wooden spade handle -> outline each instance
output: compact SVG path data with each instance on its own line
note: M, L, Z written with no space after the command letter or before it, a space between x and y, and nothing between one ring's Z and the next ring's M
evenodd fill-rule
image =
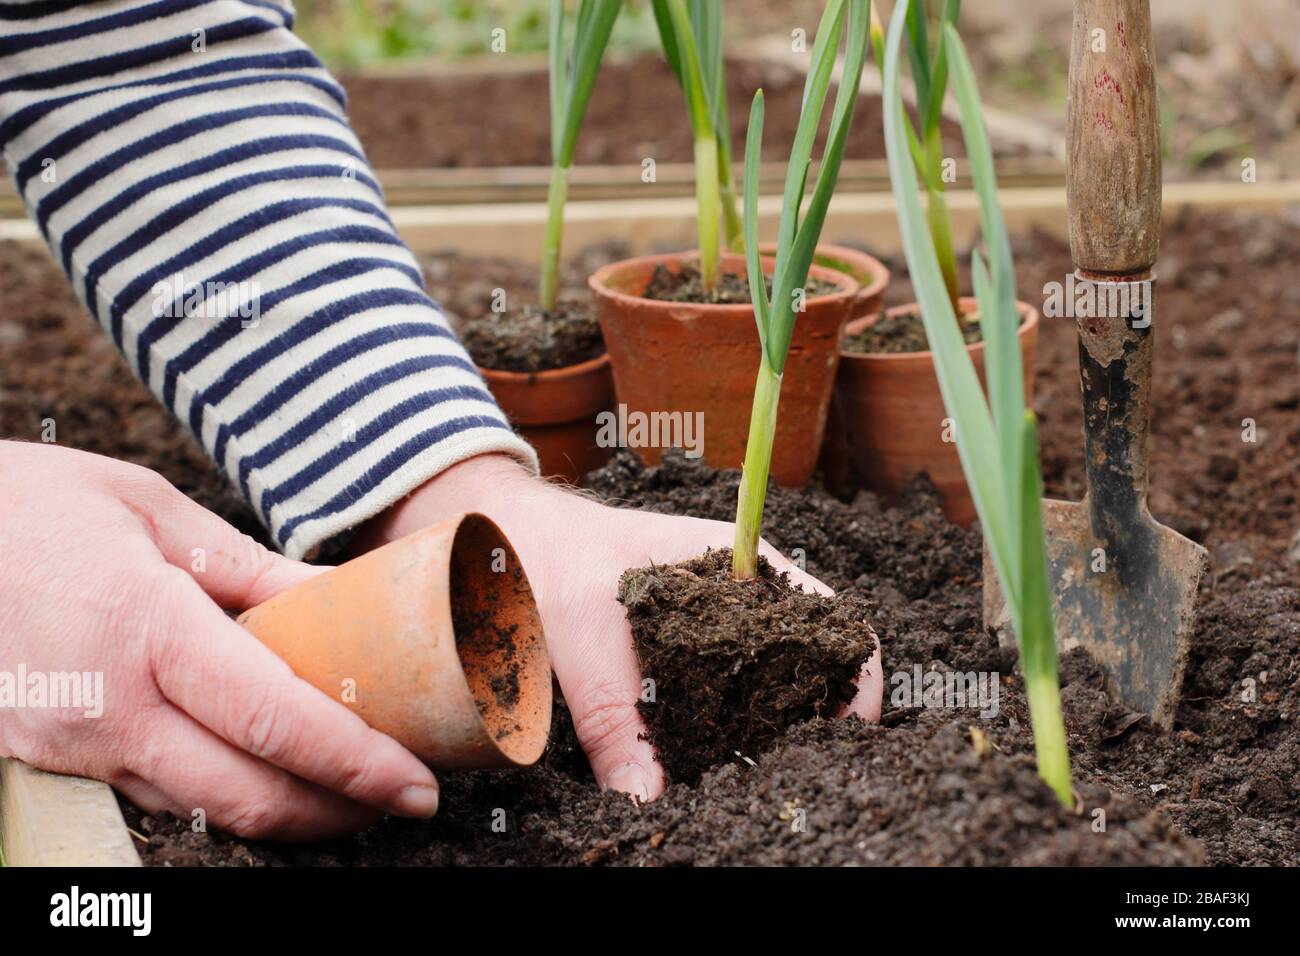
M1161 157L1154 53L1148 0L1075 0L1069 81L1067 147L1067 188L1071 250L1076 269L1090 275L1134 277L1144 276L1156 262L1161 218Z

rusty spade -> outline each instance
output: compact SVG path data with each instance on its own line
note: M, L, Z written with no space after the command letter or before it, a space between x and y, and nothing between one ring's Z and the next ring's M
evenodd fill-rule
M1065 285L1078 330L1087 488L1083 502L1044 501L1044 520L1053 582L1058 644L1063 651L1082 644L1103 667L1110 696L1167 729L1175 715L1192 630L1199 584L1208 564L1205 549L1153 519L1148 509L1150 401L1153 361L1153 297L1161 211L1161 167L1154 52L1148 0L1075 0L1069 76L1067 190L1070 244L1075 273ZM1013 643L1005 605L986 553L984 618L1004 643Z

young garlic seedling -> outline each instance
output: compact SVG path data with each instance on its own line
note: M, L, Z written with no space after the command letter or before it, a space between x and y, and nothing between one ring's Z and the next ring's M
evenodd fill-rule
M722 229L727 249L737 252L743 250L743 225L740 216L732 168L732 150L722 37L723 0L692 0L689 4L688 30L692 35L697 56L699 81L688 79L684 71L696 66L682 63L682 41L678 35L678 18L671 12L668 0L652 0L652 7L665 56L691 107L688 85L702 89L711 118L717 153L717 180L722 212Z
M905 119L907 145L915 168L925 187L927 218L931 237L949 298L955 313L959 313L960 294L950 220L946 199L941 121L943 104L948 86L948 52L942 36L932 50L929 38L925 0L917 0L908 6L905 36L911 71L914 81L920 130L919 135L910 121ZM883 77L885 65L884 34L878 15L872 10L872 43L876 61ZM941 32L955 26L960 10L961 0L945 0L939 21Z
M804 299L804 288L839 171L856 102L868 39L870 0L832 0L826 5L814 42L799 121L787 169L770 298L767 291L758 242L759 168L764 111L763 91L757 91L752 104L746 141L744 185L744 228L748 278L761 346L761 356L738 498L732 574L738 579L753 578L757 572L757 551L771 461L782 378L794 326ZM845 57L828 136L809 206L800 218L812 152L842 35L845 39Z
M982 231L988 255L987 263L977 250L972 256L972 274L984 344L989 399L985 396L959 329L932 234L927 233L915 172L909 162L908 125L900 90L902 33L911 23L910 0L898 0L890 26L884 57L884 118L887 153L902 238L946 409L954 422L959 456L1010 612L1018 642L1034 736L1039 774L1068 807L1072 800L1069 758L1061 710L1056 661L1056 642L1041 505L1042 490L1034 414L1025 408L1012 254L998 199L993 161L973 72L955 27L945 24L942 41L961 113L961 122L980 206Z
M686 0L652 0L652 7L666 58L685 96L693 133L701 282L706 293L717 287L723 227L728 247L736 250L742 241L742 225L737 209L731 162L731 146L722 45L722 0L692 0L688 8Z
M548 192L548 211L545 229L539 292L539 306L548 311L556 306L564 211L577 137L592 91L601 60L623 0L580 0L571 51L565 47L565 0L551 0L548 44L549 94L551 117L552 170Z

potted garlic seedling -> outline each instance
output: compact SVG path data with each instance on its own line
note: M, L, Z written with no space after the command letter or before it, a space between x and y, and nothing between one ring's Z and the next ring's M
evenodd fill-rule
M552 710L552 678L540 616L526 575L508 540L491 520L479 514L466 514L387 544L285 591L244 613L238 622L289 664L297 675L350 708L375 729L388 734L435 769L485 769L529 766L539 758L548 739Z
M621 7L621 0L580 0L571 44L566 44L564 0L551 0L549 38L549 78L552 166L537 305L492 313L461 326L461 337L494 396L511 422L537 450L543 474L575 481L607 460L612 450L598 446L596 417L614 405L613 381L598 322L589 296L560 296L559 273L565 204L577 137L607 42Z
M815 272L811 263L838 173L851 119L867 42L868 0L831 0L816 38L812 60L821 66L832 61L845 33L845 81L838 90L822 161L806 212L800 217L814 135L824 110L829 76L822 72L808 90L788 166L780 231L773 262L760 257L757 233L758 171L764 112L762 90L753 98L746 144L744 177L746 272L753 304L750 320L758 328L757 380L751 391L751 415L738 499L734 549L710 552L681 564L628 570L620 581L619 598L626 608L644 679L654 683L656 694L638 704L652 742L670 780L691 783L709 765L759 752L793 723L817 715L833 716L854 698L856 679L876 646L868 602L802 591L757 554L768 478L780 453L778 423L786 408L781 396L796 327L808 317L796 307L799 291Z
M697 198L702 211L720 203L722 214L721 228L728 251L739 253L743 250L743 226L739 213L732 166L732 148L722 43L723 0L693 0L688 6L686 20L682 23L675 17L671 0L650 0L666 59L687 99L694 145ZM705 217L701 212L701 275L716 273L716 243L705 242L705 235L716 235L716 217ZM683 67L682 50L684 43L690 43L698 60L698 78ZM702 89L705 111L697 113L698 99L692 99L689 86L697 81Z
M837 429L828 439L828 448L843 443L859 479L868 488L894 500L918 474L925 473L933 480L949 520L968 525L977 514L953 441L952 418L946 414L936 376L934 356L917 302L852 320L844 330L836 382L833 415ZM929 41L925 4L919 0L908 7L905 41L916 92L919 131L905 118L907 157L925 189L928 231L948 299L977 374L984 380L985 351L976 298L961 297L945 192L941 119L949 72L946 45ZM1017 302L1020 321L1017 334L1027 398L1032 388L1032 372L1039 317L1031 305ZM883 33L873 10L872 39L878 65L884 73ZM943 29L955 25L961 0L945 0L940 20Z
M725 215L719 163L719 128L724 128L720 30L713 4L695 4L695 22L685 0L663 0L657 7L668 56L685 92L695 140L698 249L690 253L641 257L608 265L590 277L619 400L629 416L702 415L705 428L703 455L714 467L737 467L744 456L753 370L760 356L752 334L754 315L743 256L721 254L722 222L735 223L734 215ZM800 314L786 375L772 476L783 485L804 485L811 479L822 441L835 370L840 331L852 313L861 284L841 271L813 266L805 286L793 291ZM829 4L820 24L805 90L805 100L824 101L842 33L843 1ZM797 148L810 152L817 128L801 123ZM650 464L659 461L662 447L635 448Z
M926 332L932 345L937 383L946 410L955 423L956 449L1009 611L1020 654L1040 776L1066 806L1073 806L1069 759L1059 691L1054 620L1041 502L1042 487L1035 416L1026 408L1021 349L1014 334L1024 320L1015 300L1015 277L1010 244L998 200L993 162L973 72L953 23L945 22L939 42L950 67L980 207L987 262L977 250L972 256L973 282L986 353L987 396L959 326L937 243L926 227L916 180L909 158L907 123L898 80L902 35L912 19L908 0L900 0L892 18L884 61L884 116L887 153L903 243Z
M690 31L695 42L708 112L709 125L692 123L697 155L703 158L696 171L707 178L710 150L708 139L711 134L716 144L717 190L722 212L722 230L727 251L740 254L744 251L743 223L738 210L732 167L732 150L722 38L723 0L695 0L688 5ZM847 246L819 244L813 264L849 275L861 285L850 318L855 319L877 312L890 277L887 267L872 255ZM667 0L652 0L652 6L666 58L681 89L687 90L688 80L683 71L681 52L682 43ZM711 208L708 178L696 185L701 209ZM775 255L776 244L770 243L760 247L764 256ZM701 238L702 258L705 242Z

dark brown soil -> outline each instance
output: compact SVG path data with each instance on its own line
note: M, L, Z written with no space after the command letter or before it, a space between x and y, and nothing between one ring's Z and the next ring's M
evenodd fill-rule
M669 781L694 784L705 770L739 756L765 752L791 725L819 716L834 716L856 693L854 679L877 645L869 624L871 605L857 597L829 598L794 587L761 556L757 578L738 582L731 577L731 551L725 548L676 565L628 570L621 579L618 596L626 608L644 680L651 682L653 694L643 692L638 707Z
M1300 287L1292 267L1300 258L1300 220L1197 216L1166 222L1160 259L1150 507L1159 519L1206 545L1212 555L1173 733L1163 734L1108 703L1096 667L1077 650L1062 659L1063 697L1081 812L1066 812L1036 779L1023 697L1012 657L981 629L979 534L948 526L921 483L890 511L865 493L849 504L822 493L770 492L765 536L783 550L804 549L809 570L844 594L873 600L887 681L883 724L815 720L792 727L767 753L729 760L645 808L595 789L562 706L545 760L527 773L442 774L442 810L431 822L389 820L350 840L304 848L251 844L216 833L192 834L187 822L126 811L147 862L239 865L821 863L1207 862L1218 865L1300 865L1300 733L1300 555L1294 548L1300 525L1300 374ZM147 464L239 527L259 534L256 521L184 433L130 376L43 253L0 246L0 436L35 441L47 416L56 419L59 443ZM1078 499L1083 491L1076 343L1071 321L1043 319L1035 389L1048 494ZM737 477L678 459L647 472L620 454L591 484L631 506L731 520ZM989 721L969 709L912 709L893 704L894 679L916 665L1000 676L1000 709ZM1045 281L1063 281L1071 266L1064 242L1032 234L1015 240L1021 299L1040 302ZM893 261L889 306L913 299L902 261ZM1241 440L1245 418L1255 421L1257 442ZM493 831L493 810L506 813L506 832ZM449 275L463 266L444 258Z
M898 315L886 315L854 335L845 335L840 343L843 351L867 354L891 354L929 351L928 338L920 315L913 314ZM972 344L983 340L977 315L959 316L959 324L965 344Z
M534 372L577 364L602 355L605 349L594 306L588 301L559 302L555 309L547 311L529 305L522 310L486 316L466 321L457 328L463 342L476 364L482 368L519 372Z
M645 298L660 301L687 303L726 304L750 304L752 300L747 276L736 273L722 273L714 289L706 293L703 286L702 275L697 265L685 262L677 272L657 265L643 294ZM838 287L830 282L812 277L805 283L805 295L808 299L834 293ZM772 282L770 276L764 276L764 284L770 298Z
M604 352L603 339L585 280L596 268L629 255L626 246L613 242L591 247L561 264L558 308L549 314L537 308L538 269L531 264L500 258L464 256L449 252L420 255L428 290L445 310L474 361L482 368L522 372L531 372L563 367L592 359Z
M372 164L378 168L432 168L489 166L549 166L551 161L547 84L543 70L512 73L391 77L346 75L341 78L349 97L349 116ZM682 95L661 55L648 54L629 60L608 60L602 65L576 146L575 164L628 165L631 182L639 181L642 161L690 163L694 154L691 131ZM759 86L764 90L766 108L762 158L780 162L788 158L800 113L804 76L785 66L733 61L726 70L734 157L742 158L750 102ZM880 98L863 96L859 99L845 155L854 159L885 158ZM944 121L945 155L960 155L961 136L958 125ZM829 123L829 109L813 153L818 157Z

